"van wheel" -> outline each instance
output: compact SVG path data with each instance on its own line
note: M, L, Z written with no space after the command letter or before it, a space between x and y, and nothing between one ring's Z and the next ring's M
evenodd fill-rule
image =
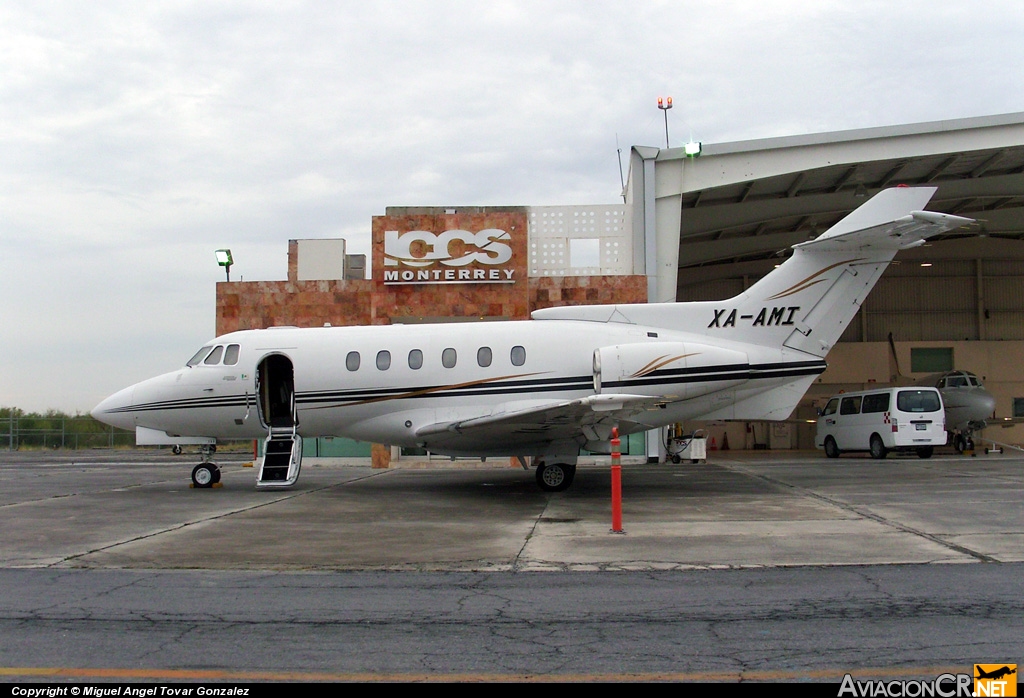
M877 434L873 434L870 441L870 454L872 458L879 459L883 459L888 455L888 450L884 445L881 439Z
M825 439L824 447L825 453L828 458L839 458L840 452L833 438L830 436Z
M930 458L933 454L934 449L931 445L927 447L921 447L916 450L917 454L919 458L925 459Z

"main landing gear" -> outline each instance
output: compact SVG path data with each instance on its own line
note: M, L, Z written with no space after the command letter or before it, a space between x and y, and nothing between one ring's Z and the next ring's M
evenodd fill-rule
M219 468L216 464L209 461L209 459L216 450L216 445L202 445L201 450L203 461L194 467L191 475L192 481L192 486L196 488L210 488L221 482L221 472Z
M576 463L550 462L540 461L537 466L536 475L536 480L539 487L543 490L549 492L560 492L565 490L572 484L576 470Z
M974 452L974 444L972 435L965 435L961 433L956 433L953 438L953 444L954 448L958 454L962 454L965 452Z

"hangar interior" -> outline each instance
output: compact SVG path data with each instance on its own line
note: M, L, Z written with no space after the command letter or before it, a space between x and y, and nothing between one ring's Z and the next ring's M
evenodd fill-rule
M815 237L880 190L899 185L938 187L927 209L977 219L977 225L935 238L926 246L901 252L879 282L840 341L827 358L829 367L808 393L789 425L710 424L719 446L726 437L732 447L813 448L813 425L807 423L829 396L841 390L865 389L877 384L924 382L945 368L976 372L997 399L995 417L983 436L999 442L1021 443L1024 434L1013 418L1024 417L1024 191L1024 113L996 116L702 146L700 156L688 157L684 149L632 148L626 199L632 209L632 221L647 249L648 292L651 300L721 300L742 292L782 261L790 245Z

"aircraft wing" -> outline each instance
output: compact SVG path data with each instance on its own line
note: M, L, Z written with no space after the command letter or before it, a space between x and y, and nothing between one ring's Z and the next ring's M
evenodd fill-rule
M652 428L634 420L644 411L658 407L667 401L663 398L635 395L602 394L568 401L535 405L482 417L429 425L418 429L417 434L429 450L456 455L464 453L508 452L511 443L525 455L554 442L574 442L579 445L589 441L608 441L612 427L617 424L625 433Z

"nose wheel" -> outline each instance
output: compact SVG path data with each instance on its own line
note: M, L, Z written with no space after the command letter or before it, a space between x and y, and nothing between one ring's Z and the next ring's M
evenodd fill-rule
M194 488L209 488L221 481L221 473L219 468L216 464L210 463L202 463L194 467L191 477Z
M201 449L203 460L204 461L194 467L191 477L192 481L192 486L196 488L210 488L219 483L221 479L221 474L220 470L216 464L209 461L210 457L216 448L215 445L204 445Z

